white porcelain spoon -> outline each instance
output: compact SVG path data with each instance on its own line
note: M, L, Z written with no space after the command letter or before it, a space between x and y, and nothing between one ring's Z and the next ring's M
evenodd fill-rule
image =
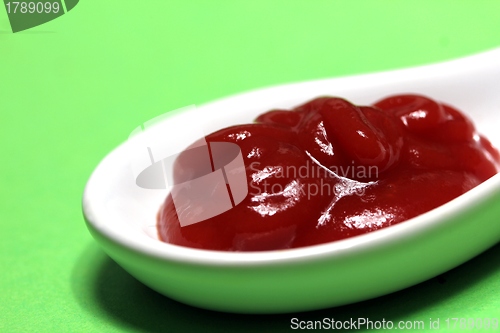
M357 237L327 244L291 250L245 253L232 253L198 250L163 243L157 240L154 226L159 207L166 195L165 191L143 189L137 186L130 165L133 155L134 138L112 151L98 166L89 180L83 196L83 210L87 225L94 238L112 258L137 279L161 293L179 301L199 307L230 312L255 313L279 313L318 309L360 301L393 292L421 282L459 265L500 241L500 175L495 176L462 196L434 210L405 222ZM204 131L212 131L235 124L251 122L258 115L272 108L291 108L317 96L328 95L343 97L357 104L370 104L383 97L399 93L419 93L455 106L472 118L479 132L485 135L496 147L500 146L500 48L482 54L438 64L388 72L283 85L259 90L223 99L200 107L193 111L200 123L206 124ZM177 138L190 129L183 127L182 114L167 117L160 122L171 129L164 134L164 141L182 148Z

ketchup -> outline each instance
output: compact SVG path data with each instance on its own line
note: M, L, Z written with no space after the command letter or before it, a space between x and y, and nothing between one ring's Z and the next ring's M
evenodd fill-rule
M377 230L405 221L435 208L457 197L491 177L500 170L500 156L487 139L479 135L469 119L453 107L419 95L399 95L386 98L370 106L356 106L341 98L320 97L290 110L273 110L259 116L253 124L239 125L223 129L209 135L205 138L207 142L228 142L237 144L241 151L245 167L248 193L241 203L221 214L191 225L181 226L172 196L167 197L158 214L158 233L161 240L168 243L200 249L231 251L257 251L296 248L335 241ZM184 171L177 165L174 175Z

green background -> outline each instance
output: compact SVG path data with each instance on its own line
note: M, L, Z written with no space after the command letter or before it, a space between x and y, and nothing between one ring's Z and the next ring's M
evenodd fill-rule
M370 72L429 63L471 54L500 46L500 2L496 1L198 1L109 1L85 0L63 17L32 29L12 34L5 10L0 7L0 138L2 158L0 164L1 207L0 258L0 332L41 332L230 331L290 331L290 321L294 316L302 320L341 319L364 317L373 320L425 320L440 318L443 329L446 317L500 317L500 245L495 247L471 261L439 277L403 291L373 300L347 306L306 313L271 316L230 315L192 308L160 296L133 279L102 252L85 229L80 205L83 188L92 170L105 155L128 137L131 130L146 121L169 110L200 103L251 89L289 82Z

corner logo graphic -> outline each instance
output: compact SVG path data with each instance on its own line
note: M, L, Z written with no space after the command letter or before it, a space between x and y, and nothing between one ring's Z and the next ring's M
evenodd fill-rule
M200 222L223 213L237 205L248 195L248 188L244 163L241 151L237 144L226 142L206 142L201 128L193 123L193 119L197 119L193 109L189 107L170 112L155 118L134 129L128 138L134 149L133 161L131 165L136 185L144 189L157 190L166 189L170 191L181 227ZM164 137L172 137L172 133L176 133L174 142L166 142ZM162 121L167 117L169 121Z
M12 30L14 33L28 29L45 23L63 15L70 11L78 4L79 0L64 0L46 1L42 0L36 1L16 1L4 0L4 3Z

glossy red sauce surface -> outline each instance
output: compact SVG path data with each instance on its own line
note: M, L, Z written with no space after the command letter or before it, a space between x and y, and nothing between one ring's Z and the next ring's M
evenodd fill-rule
M362 234L399 223L435 208L459 196L500 171L500 155L487 140L478 134L470 120L455 108L419 95L399 95L386 98L370 106L356 106L341 98L321 97L290 110L273 110L259 116L254 124L239 125L220 130L206 137L207 142L231 142L239 145L243 157L248 185L248 194L242 202L226 212L195 224L181 227L172 197L168 196L158 215L158 234L162 241L187 247L228 251L256 251L294 248L330 242ZM181 174L183 170L178 167L173 174Z

